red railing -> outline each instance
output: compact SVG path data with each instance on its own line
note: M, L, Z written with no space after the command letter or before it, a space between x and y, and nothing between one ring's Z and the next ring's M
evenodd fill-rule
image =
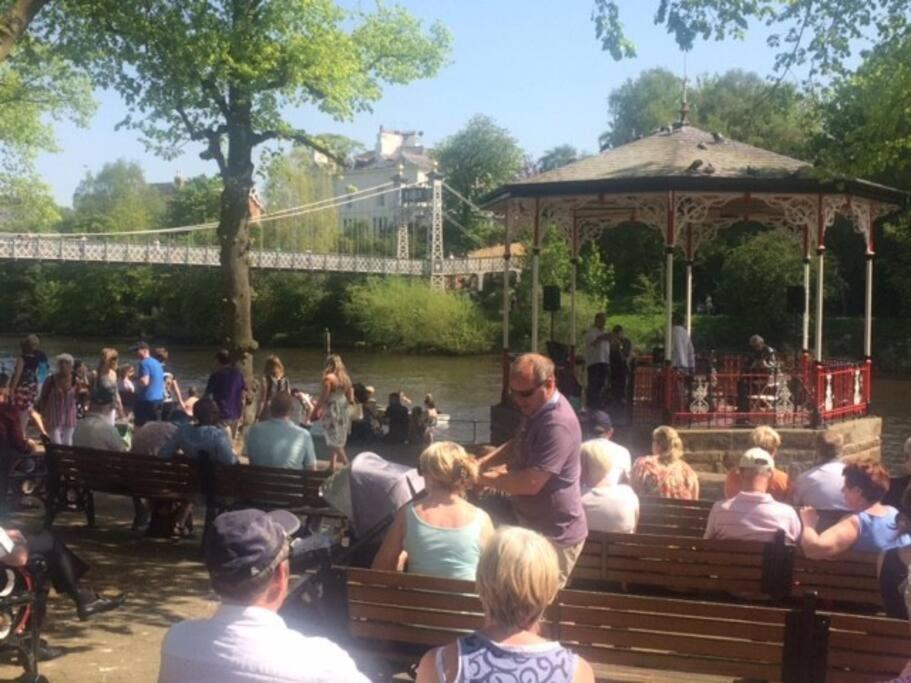
M632 418L634 422L653 424L670 420L672 424L697 427L729 427L765 424L796 427L811 426L868 414L871 393L871 362L834 360L815 365L802 358L769 371L741 371L745 358L728 355L713 358L711 365L697 363L697 372L690 374L653 364L638 364L632 375Z

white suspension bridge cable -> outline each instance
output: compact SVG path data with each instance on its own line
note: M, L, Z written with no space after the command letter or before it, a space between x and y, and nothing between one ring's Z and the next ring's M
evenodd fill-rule
M461 201L468 205L476 211L482 214L489 218L493 213L488 210L483 209L443 181L443 187Z
M394 192L400 189L392 183L386 183L373 187L291 208L262 215L255 221L259 223L268 222L305 215L328 209L338 208ZM52 233L53 238L69 239L80 238L104 238L129 236L187 233L216 229L219 222L204 223L175 227L144 230L94 233ZM34 233L12 233L16 237L33 238L38 239L48 236L48 234ZM412 187L420 183L414 183L400 187Z

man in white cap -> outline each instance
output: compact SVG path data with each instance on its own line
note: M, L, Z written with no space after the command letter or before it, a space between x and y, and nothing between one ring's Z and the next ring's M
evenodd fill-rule
M707 539L727 539L766 542L772 541L779 529L784 531L785 541L790 544L796 544L801 532L801 524L796 512L791 506L774 500L768 490L774 467L774 461L771 455L762 448L755 447L746 451L741 458L739 465L742 488L734 497L715 503L709 515L705 535Z
M253 509L222 513L215 519L206 541L205 558L213 588L221 601L220 607L210 619L180 622L166 633L162 647L159 683L367 683L368 679L361 674L345 651L325 638L307 637L289 628L277 613L288 593L290 536L301 525L292 514L280 510L267 513Z

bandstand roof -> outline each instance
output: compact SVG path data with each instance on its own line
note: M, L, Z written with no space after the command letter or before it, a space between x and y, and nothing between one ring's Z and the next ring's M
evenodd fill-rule
M911 206L911 195L897 189L858 179L821 179L813 174L813 164L736 141L686 125L678 125L556 169L507 184L488 196L485 203L491 207L511 197L540 197L544 196L668 191L826 193L849 194L900 206Z

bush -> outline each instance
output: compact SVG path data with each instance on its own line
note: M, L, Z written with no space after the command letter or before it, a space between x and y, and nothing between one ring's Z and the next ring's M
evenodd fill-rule
M385 346L400 351L434 351L463 354L484 352L492 349L497 327L496 323L486 320L479 306L464 294L432 291L426 282L399 278L370 278L363 284L351 285L347 291L348 301L344 305L345 313L352 325L361 331L367 344L371 346Z

